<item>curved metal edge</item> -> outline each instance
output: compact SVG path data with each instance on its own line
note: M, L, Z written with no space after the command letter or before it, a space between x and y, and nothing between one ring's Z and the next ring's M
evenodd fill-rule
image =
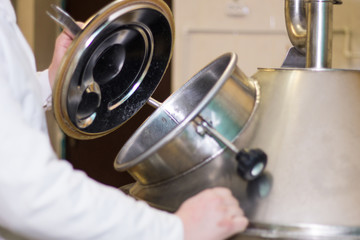
M340 226L334 226L314 224L301 224L291 225L269 224L252 222L244 233L240 234L246 236L259 237L269 239L279 239L277 238L299 240L303 239L322 240L328 239L326 240L351 240L360 239L360 227Z
M335 72L339 71L350 72L360 72L360 70L354 69L344 69L326 68L318 68L320 69L312 68L258 68L258 71L270 72L279 71L299 71L316 72ZM256 74L255 72L254 76Z
M165 185L191 173L202 167L207 164L213 160L221 154L228 148L224 147L223 148L213 155L201 162L195 165L190 169L186 171L172 177L159 182L154 183L145 185L139 182L136 183L143 188L151 188L163 185ZM255 116L255 115L260 104L261 94L261 90L260 86L257 81L250 78L248 79L254 84L255 92L255 99L253 108L251 113L243 128L241 130L234 138L234 139L238 139L240 135L248 129ZM117 164L115 160L114 166L117 171L125 171L137 164L132 164L131 167L126 168L125 164L121 165L122 164ZM154 150L149 153L148 155L150 155L157 151L163 144L157 143L159 144L154 145ZM183 128L179 128L179 132L183 130ZM156 145L161 145L157 148L156 149ZM170 138L170 139L166 141L169 141L173 138ZM119 167L121 167L121 170L119 170ZM185 129L186 125L186 123L184 127ZM144 159L145 157L140 158Z
M243 73L236 65L237 61L237 55L234 53L225 53L210 63L197 73L191 79L195 77L199 74L210 65L220 58L224 57L229 56L230 58L228 65L219 79L214 86L194 110L173 130L168 134L160 141L150 148L146 153L139 156L129 162L123 163L118 163L118 155L114 162L114 168L118 171L123 171L130 170L134 166L139 163L153 154L165 144L170 141L182 132L188 125L207 105L213 98L219 90L232 75L232 73L236 71L240 75L249 80L249 84L254 90L254 103L252 111L244 126L239 133L235 136L233 140L238 138L249 126L257 110L260 103L260 86L256 80L247 77ZM168 179L155 183L146 186L152 187L156 185L166 184L190 173L210 162L224 151L227 147L224 147L212 156L201 162L197 164L190 169L182 173ZM188 81L183 87L184 89L192 81ZM162 104L166 106L166 101Z
M136 9L140 5L145 5L149 8L156 10L163 14L167 20L170 26L172 38L171 49L173 49L175 36L175 27L173 15L170 9L166 3L160 0L119 0L113 2L106 6L93 16L86 22L81 34L73 41L66 53L62 61L59 69L57 73L55 83L53 87L53 104L52 102L55 117L59 126L65 134L76 139L83 140L88 140L98 138L108 134L118 129L121 125L110 130L98 133L87 133L80 130L73 124L63 106L66 106L66 102L67 90L71 81L68 77L75 69L70 69L71 63L79 57L76 54L86 41L88 37L94 34L94 30L98 28L101 24L103 19L107 17L108 14L115 13L117 10L121 14L129 10ZM172 57L173 51L171 51L169 57L167 65L165 69L164 75Z
M208 67L215 62L220 59L229 56L230 58L228 65L222 74L220 78L213 87L200 102L198 106L180 123L168 134L143 154L128 162L124 163L118 163L118 155L114 162L114 168L118 171L125 171L136 165L154 153L165 144L174 138L184 130L192 119L194 119L201 111L211 100L225 82L236 68L237 56L235 53L225 53L209 63L197 73L186 83L177 91L173 94L171 98L176 96L185 88L191 83L191 79L195 78ZM166 104L168 100L167 100L155 111L161 110ZM141 128L137 130L138 132ZM128 142L126 145L130 143Z
M130 98L131 95L136 91L138 87L143 81L151 65L151 61L148 61L143 68L143 72L140 74L138 82L136 83L137 87L136 88L132 88L126 95L127 96L123 97L121 100L116 99L114 102L116 102L117 103L109 104L113 102L110 102L108 105L108 110L112 110L116 108ZM152 34L148 28L148 27L140 23L139 25L143 25L141 27L144 29L146 29L147 33L150 36L147 36L145 32L143 32L139 27L139 33L143 35L143 38L147 38L146 37L150 38L150 41L148 42L154 42ZM151 46L147 46L149 49L148 53L149 52L145 58L149 59L153 59L154 47L152 44Z
M286 27L288 34L289 39L293 45L297 50L303 54L307 53L306 52L306 48L307 28L307 20L306 15L305 0L285 0L285 17Z

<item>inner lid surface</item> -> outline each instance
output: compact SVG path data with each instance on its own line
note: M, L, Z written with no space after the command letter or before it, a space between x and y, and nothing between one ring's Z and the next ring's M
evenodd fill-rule
M67 135L79 139L88 139L100 137L116 129L129 119L145 104L157 87L169 63L172 54L173 36L173 23L171 13L166 4L158 0L151 1L116 1L103 9L93 18L76 38L66 55L58 74L53 102L55 115L60 126Z
M127 101L135 92L139 87L144 79L143 73L145 75L149 64L149 60L152 56L152 51L150 44L148 35L142 29L135 26L131 26L124 28L114 29L113 33L109 33L107 38L103 39L94 40L88 50L82 54L81 59L71 81L67 98L67 107L69 116L73 124L84 131L91 132L96 132L106 127L114 127L125 120L134 113L121 104L128 105ZM110 119L106 126L99 126L99 124L104 124L104 121L95 121L96 118L104 118L108 114L113 115L112 111L119 112L121 120ZM160 79L149 79L153 83L144 89L151 93ZM138 96L135 100L139 99Z

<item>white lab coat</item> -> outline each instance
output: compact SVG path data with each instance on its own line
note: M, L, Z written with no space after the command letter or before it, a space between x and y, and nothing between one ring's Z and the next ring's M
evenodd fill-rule
M0 239L16 239L15 236L22 236L26 239L84 239L88 240L95 239L148 239L155 240L164 239L168 240L183 239L183 227L181 221L177 216L148 207L145 203L137 201L125 195L115 188L102 185L87 177L83 172L74 170L67 161L57 159L50 144L46 128L46 123L42 106L45 97L50 88L46 80L41 87L38 82L32 53L15 22L15 15L9 0L0 0Z

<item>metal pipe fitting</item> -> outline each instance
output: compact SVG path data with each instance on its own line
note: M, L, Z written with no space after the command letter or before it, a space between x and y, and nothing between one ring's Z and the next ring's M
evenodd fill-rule
M306 49L307 28L306 11L304 0L285 0L285 14L286 26L289 38L294 47L299 51L305 55Z
M289 38L294 47L302 54L306 55L306 68L331 68L332 56L332 34L333 4L342 4L342 0L285 0L285 17L287 30Z
M308 30L307 28L306 61L306 68L331 68L332 62L332 30L333 8L334 0L306 0L307 18L307 22Z

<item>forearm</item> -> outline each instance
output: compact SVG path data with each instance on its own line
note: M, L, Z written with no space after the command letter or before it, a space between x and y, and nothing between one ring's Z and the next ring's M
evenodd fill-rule
M67 161L57 159L51 148L47 134L35 128L30 126L29 119L25 120L21 108L11 96L11 92L4 83L0 91L1 109L6 112L0 121L0 130L3 140L0 146L0 225L10 230L35 239L84 239L88 240L95 239L145 239L182 239L182 228L181 221L175 216L150 208L146 205L126 196L114 188L105 186L90 179L82 171L75 171Z

